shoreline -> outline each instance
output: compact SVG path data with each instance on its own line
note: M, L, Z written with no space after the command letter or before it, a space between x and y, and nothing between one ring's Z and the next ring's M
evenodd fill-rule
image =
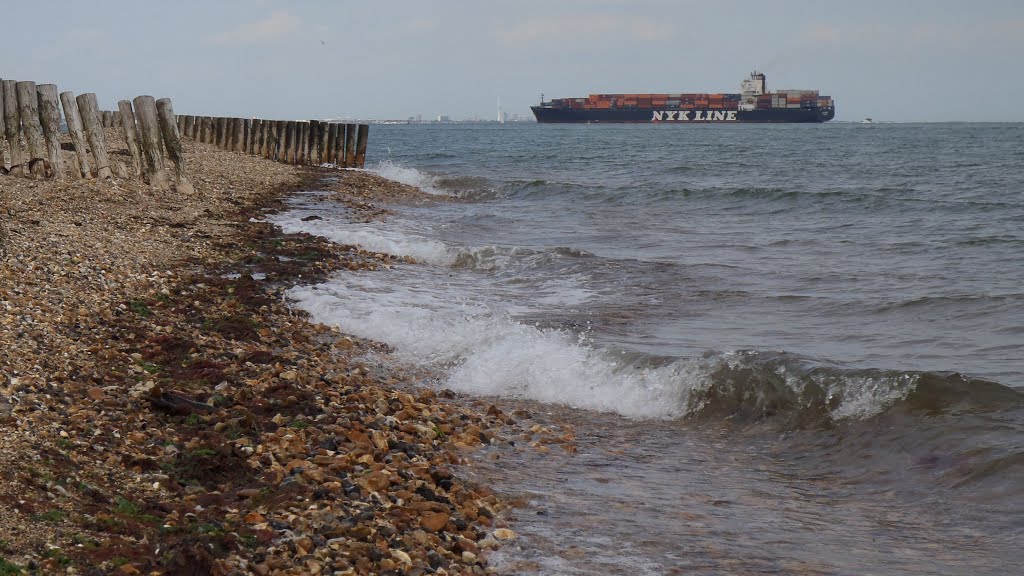
M514 421L496 406L476 407L420 387L396 365L368 368L360 358L385 347L316 323L284 301L284 289L324 279L335 271L388 267L399 259L303 234L286 234L257 218L282 208L286 195L315 186L343 199L369 221L387 212L376 204L416 190L364 172L289 166L186 142L187 159L195 195L151 191L139 181L37 181L2 177L8 254L0 264L0 412L0 532L0 573L105 573L130 574L485 573L487 553L515 535L501 518L510 505L486 488L466 482L452 467L483 446L499 442Z

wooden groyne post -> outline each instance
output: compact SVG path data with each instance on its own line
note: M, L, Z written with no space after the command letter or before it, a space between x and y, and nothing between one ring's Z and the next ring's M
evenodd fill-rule
M132 99L139 130L143 169L147 182L154 188L163 189L168 187L169 183L164 167L161 143L161 136L155 100L152 96L143 95Z
M16 83L16 90L19 109L22 120L22 132L25 138L28 164L28 172L34 177L49 177L48 163L46 159L46 150L43 132L39 116L37 88L35 82L29 81L21 81Z
M126 144L132 159L132 175L137 177L143 175L143 160L141 147L139 141L139 135L136 118L131 103L127 100L120 100L118 104L121 120L122 128L125 136Z
M24 153L20 143L20 112L17 99L16 80L1 80L4 105L3 113L5 122L4 135L10 149L10 157L11 173L17 175L23 171L25 162Z
M60 94L60 98L65 119L75 152L77 162L76 166L80 178L87 178L91 177L91 171L87 147L87 142L77 104L73 92L67 91Z
M357 131L357 126L352 124L346 124L346 136L345 159L343 163L344 167L356 167L356 153Z
M64 168L61 153L60 143L61 135L59 130L61 122L61 115L58 100L58 90L55 84L39 84L37 88L38 109L45 143L45 147L48 161L52 170L53 176L60 178L64 178Z
M103 130L96 97L94 93L79 94L76 99L81 117L86 137L90 147L95 165L96 177L105 180L110 179L112 176L103 135Z
M156 101L159 122L164 144L169 158L174 168L175 188L179 193L188 194L194 194L194 189L186 173L185 160L176 123L171 99L163 98Z
M368 142L368 136L369 126L365 124L358 125L357 137L356 154L354 167L362 168L365 164L365 159Z

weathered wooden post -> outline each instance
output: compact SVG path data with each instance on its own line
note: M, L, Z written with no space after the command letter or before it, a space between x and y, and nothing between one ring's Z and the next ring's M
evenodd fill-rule
M37 101L44 138L48 161L52 168L54 177L62 179L65 174L60 145L61 135L59 131L61 120L57 86L53 84L39 84L37 88Z
M87 93L76 96L76 100L85 133L93 158L97 178L105 180L110 179L112 175L105 146L105 140L96 97L94 93Z
M268 135L268 140L266 150L266 158L272 160L276 160L279 135L279 121L269 121L267 137Z
M201 117L199 124L199 140L201 143L208 144L210 143L210 132L211 134L210 126L212 119L209 117L203 116L205 117Z
M262 145L264 124L262 119L256 118L252 120L250 154L258 156L262 154Z
M132 159L132 175L138 177L143 175L143 156L139 142L139 135L136 119L133 111L131 102L122 99L118 104L123 130L128 148Z
M326 132L326 144L324 150L324 162L329 163L333 163L334 159L337 140L337 132L336 123L330 122L326 124L325 134Z
M250 150L250 154L257 156L261 155L261 131L264 125L262 119L253 118L252 123L250 139L251 143Z
M244 154L248 153L248 144L251 127L248 117L239 119L240 127L240 139L238 151Z
M175 118L175 124L179 135L183 135L185 130L184 117L183 115ZM158 106L158 117L159 115L159 104Z
M311 165L315 165L319 164L319 138L320 132L319 121L315 120L308 121L309 126L308 147L308 163Z
M225 117L224 122L224 140L222 148L227 151L231 151L233 146L233 118Z
M22 121L22 131L25 138L28 155L28 171L24 173L36 177L48 177L47 162L47 151L39 114L37 88L35 83L31 81L18 81L16 86L17 97Z
M356 167L364 169L366 152L368 143L368 136L369 124L360 124L358 130L356 152Z
M283 149L283 157L282 162L290 164L294 164L295 160L295 137L297 129L296 121L287 121L285 127L285 133Z
M226 118L220 117L213 118L213 144L218 148L223 148L225 139L226 129Z
M338 147L335 151L336 155L334 161L334 163L338 165L339 168L344 168L345 164L345 142L348 136L348 129L347 131L348 124L342 124L338 123Z
M272 159L279 162L284 162L285 146L284 146L286 130L286 122L282 120L275 121L274 145L274 149L272 153Z
M7 164L7 160L5 150L5 142L6 140L4 136L6 131L5 112L4 98L2 89L0 89L0 175L8 173ZM0 251L2 251L2 247L0 247Z
M162 158L160 129L155 100L152 96L143 95L132 99L139 129L144 173L150 186L157 189L166 189L169 183Z
M236 152L241 150L241 145L243 134L243 128L241 118L230 118L229 130L230 142L228 149L229 151Z
M307 164L316 165L317 150L316 148L318 144L317 127L317 121L312 120L307 121L308 127L307 150Z
M236 131L234 145L234 151L244 153L245 135L245 120L241 118L235 118L235 129Z
M113 115L112 111L102 111L102 124L104 128L113 128Z
M83 131L82 122L78 110L78 106L73 93L69 91L60 94L60 98L64 112L64 116L75 151L77 162L76 164L78 172L81 178L88 178L91 176L90 169L91 171L85 135Z
M21 121L16 92L16 80L2 80L1 84L5 105L4 109L5 129L4 135L10 150L10 174L19 174L23 172L25 167L25 154L20 142Z
M346 167L354 167L356 159L357 126L354 124L346 124L346 153L344 165Z
M321 164L329 162L328 158L329 122L320 122L318 128L318 159L317 163Z
M180 135L177 130L174 120L175 116L172 105L171 100L167 98L162 98L156 102L161 130L168 155L174 168L175 185L177 192L185 194L193 194L195 191L186 173L185 161L180 140Z
M296 164L308 164L309 123L308 121L298 121L296 134L298 139L296 148L297 150L297 155Z
M4 113L5 109L3 93L2 89L0 89L0 175L8 174L7 161L5 150L6 149L5 142L6 123L4 117Z
M296 132L295 136L296 140L296 164L302 165L307 163L308 141L308 122L304 121L297 121L296 126Z
M308 163L314 165L319 164L318 160L319 150L318 152L319 138L319 121L315 120L309 120L308 123L309 127L308 142Z
M253 146L252 142L255 134L253 128L253 118L247 118L243 120L243 128L244 140L242 150L245 154L251 154Z

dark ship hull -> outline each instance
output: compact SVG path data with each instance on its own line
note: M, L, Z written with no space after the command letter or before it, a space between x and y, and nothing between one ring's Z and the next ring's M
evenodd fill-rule
M538 123L743 123L818 123L832 120L835 115L834 107L755 110L665 110L645 109L574 109L533 106L531 108Z

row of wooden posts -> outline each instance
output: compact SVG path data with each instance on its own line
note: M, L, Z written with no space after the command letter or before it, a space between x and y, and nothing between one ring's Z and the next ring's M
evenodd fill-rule
M6 146L0 145L0 172L36 178L60 178L71 177L109 179L113 175L103 128L112 126L114 114L99 111L95 94L88 93L75 96L71 91L59 94L59 108L57 85L3 79L0 83L0 126ZM119 119L132 160L131 170L118 164L121 177L140 176L154 188L167 188L172 182L179 191L189 193L194 190L186 174L184 157L171 100L165 98L157 100L150 96L138 96L131 102L119 101ZM65 166L61 153L61 107L75 157L74 166ZM4 153L5 147L9 152L10 159Z
M144 96L118 102L118 111L100 111L95 94L60 93L59 99L75 156L74 166L66 167L61 156L61 116L56 85L0 79L0 174L10 173L35 178L57 178L74 177L108 179L112 176L112 168L106 147L104 128L121 128L132 160L130 169L119 162L112 166L124 177L141 177L153 187L163 189L172 184L180 191L188 193L194 190L187 175L180 137L230 150L292 164L332 164L342 167L364 167L369 125L318 121L284 121L181 115L175 115L170 99Z
M65 171L61 155L61 115L56 84L37 84L29 81L0 80L0 130L3 140L0 144L0 172L37 178L64 177ZM110 169L104 145L100 114L95 94L83 94L76 97L70 91L59 95L69 126L77 126L78 130L71 133L81 166L88 166L90 159L84 154L87 147L91 148L97 177L110 177ZM82 168L87 174L89 168Z
M290 121L182 115L177 117L178 131L185 137L201 143L211 144L223 149L259 156L284 163L313 165L332 164L342 167L362 168L365 163L369 127L365 124L349 124L326 121Z

